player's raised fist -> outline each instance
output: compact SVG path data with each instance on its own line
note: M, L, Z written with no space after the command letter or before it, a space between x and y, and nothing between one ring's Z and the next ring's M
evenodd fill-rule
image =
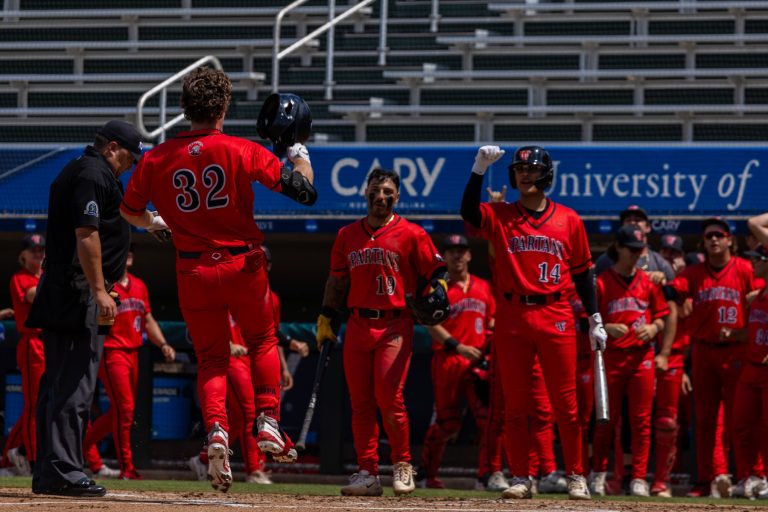
M488 167L504 156L506 150L502 150L499 146L490 145L480 147L475 158L475 162L472 168L472 172L480 175L484 175Z
M287 152L287 156L289 160L293 163L299 158L305 160L311 164L308 151L306 147L302 144L298 142L288 148Z

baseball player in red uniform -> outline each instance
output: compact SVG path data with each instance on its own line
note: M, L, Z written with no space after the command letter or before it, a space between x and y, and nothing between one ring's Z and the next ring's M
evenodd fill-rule
M591 499L581 463L581 436L576 397L576 333L567 292L573 281L589 316L592 348L603 348L607 337L597 309L590 251L584 224L574 211L547 198L544 191L552 182L554 171L549 153L539 146L527 146L518 149L509 168L511 185L520 191L520 199L514 203L480 203L483 176L489 166L505 155L498 146L484 146L479 149L463 198L461 210L462 217L493 243L496 254L494 276L497 295L496 346L505 402L505 422L506 444L512 477L510 488L501 493L504 498L528 498L532 497L528 460L529 445L528 422L533 360L538 355L558 426L563 449L568 482L569 497L573 499Z
M426 488L444 488L444 484L437 476L440 463L447 442L459 433L462 422L461 397L465 397L480 432L478 466L478 480L488 472L488 461L487 446L483 435L486 431L487 409L475 392L472 368L483 358L487 341L486 334L492 328L495 311L495 302L488 282L468 272L472 255L466 237L457 233L446 237L442 248L448 271L448 295L451 306L451 313L445 321L438 325L427 328L433 340L432 374L435 409L434 419L425 436L422 461L426 474Z
M577 333L577 400L582 439L582 461L584 472L587 473L591 467L591 463L589 455L589 427L594 405L594 376L593 353L591 349L588 332L589 328L588 318L582 302L573 286L567 296L572 309Z
M649 496L649 487L646 479L651 440L651 419L654 391L654 354L651 342L664 328L664 319L670 313L661 289L648 275L637 268L637 260L646 247L642 230L636 225L624 225L618 230L615 243L609 250L615 263L612 267L598 276L597 287L599 309L605 320L605 327L609 337L605 358L606 375L609 393L609 403L614 410L620 410L623 397L627 393L629 400L630 425L632 436L632 479L629 492L634 496ZM593 493L604 494L608 454L614 438L616 415L612 415L609 423L596 425L593 444Z
M111 404L109 410L97 418L87 430L83 444L83 448L88 464L96 474L103 465L94 446L111 432L120 469L119 479L141 479L133 464L131 442L131 428L133 424L136 392L138 383L138 350L142 344L145 331L149 340L159 348L167 363L175 360L175 350L166 341L161 329L152 315L147 287L142 280L128 272L133 265L134 255L131 250L128 255L124 276L114 285L113 291L117 293L120 301L114 323L104 342L104 351L99 371L99 378L104 385Z
M763 287L752 301L747 322L747 328L737 333L747 340L745 363L737 385L733 410L735 456L741 496L749 498L768 497L768 486L759 459L768 460L768 440L764 434L768 429L768 301L767 288ZM752 261L755 277L762 280L768 277L768 250L761 244L744 254Z
M655 358L656 374L656 390L654 420L656 467L654 474L654 480L650 490L651 495L662 497L672 497L671 487L669 483L670 474L676 460L679 427L678 412L685 373L684 360L690 341L688 322L692 302L689 298L687 306L670 308L671 313L676 314L677 318L675 333L671 343L666 335L658 354ZM678 274L687 266L684 260L683 240L677 235L667 233L661 237L661 247L660 252Z
M11 278L10 291L17 329L20 336L16 351L17 364L21 373L24 404L20 418L14 426L6 442L5 455L18 474L24 476L31 476L31 465L36 459L36 417L35 412L40 380L45 368L43 345L40 337L41 329L29 328L24 325L37 290L45 248L45 238L39 234L32 234L24 237L18 260L21 267Z
M696 420L696 443L699 487L705 492L711 487L719 492L721 497L729 497L731 481L728 475L727 460L732 428L732 410L736 386L744 358L745 344L731 337L731 332L746 327L746 295L756 287L750 262L731 254L732 242L729 223L719 218L710 218L703 222L703 245L706 255L706 262L688 267L664 290L669 298L683 300L690 297L694 300L690 323L690 335L693 352L692 356L694 400ZM724 458L715 460L714 451L718 411L722 401L724 411Z
M232 482L228 443L228 423L226 411L227 373L230 356L230 312L238 324L249 351L257 414L258 444L263 451L272 453L276 461L293 462L297 455L292 443L279 426L280 371L269 287L261 243L264 237L253 218L253 181L306 205L315 204L316 193L312 185L313 173L307 149L299 142L288 147L287 154L293 166L292 170L285 168L279 159L259 144L222 133L223 124L231 99L231 81L222 71L199 67L184 78L181 101L185 116L192 122L191 131L183 132L145 154L130 180L121 207L124 218L135 226L160 231L170 228L177 253L177 278L180 307L192 339L198 363L198 388L208 440L209 476L214 489L227 491ZM150 200L162 216L157 216L145 209Z
M409 425L402 392L412 353L413 319L406 307L406 294L419 295L418 278L426 279L434 286L445 287L446 266L429 236L422 228L397 215L393 210L399 199L400 176L393 171L376 168L369 174L365 193L368 203L368 215L340 229L332 249L330 271L326 285L321 313L318 319L317 344L336 340L331 324L347 295L346 305L350 311L343 350L344 369L350 395L352 411L352 429L359 470L351 476L349 484L341 489L342 495L382 495L382 490L378 475L378 446L379 432L377 414L379 408L392 451L394 492L399 495L412 492L415 486L409 443Z

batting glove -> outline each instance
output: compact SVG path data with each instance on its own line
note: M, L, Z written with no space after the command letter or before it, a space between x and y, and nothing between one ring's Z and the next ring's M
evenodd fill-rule
M288 149L287 152L287 156L289 160L294 164L298 158L305 160L311 164L308 151L304 145L300 143L296 143Z
M329 341L333 343L337 343L337 337L333 330L331 323L332 319L320 313L317 320L317 331L316 340L318 349L320 349L324 343Z
M499 147L500 146L489 145L485 146L482 146L478 151L475 158L475 162L472 168L472 172L479 175L484 175L490 165L491 165L503 157L506 152Z
M156 213L157 212L152 212L153 216L151 224L147 227L147 231L155 237L158 241L163 242L170 240L171 236L171 232L168 226L164 221L161 216Z
M589 335L592 351L598 350L603 351L605 350L608 336L603 324L603 322L600 313L596 313L589 317Z

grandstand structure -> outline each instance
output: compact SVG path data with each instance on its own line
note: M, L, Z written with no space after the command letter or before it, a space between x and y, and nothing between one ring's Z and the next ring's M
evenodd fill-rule
M361 10L337 25L332 41L322 34L279 62L280 89L303 95L315 116L315 142L474 142L492 140L535 140L568 143L597 142L756 142L768 137L768 0L563 1L391 0ZM95 127L112 117L135 120L137 98L152 86L205 55L217 56L234 81L234 102L227 128L230 133L252 137L260 103L271 90L275 16L288 2L276 0L119 0L97 4L83 0L5 0L0 26L0 141L15 143L79 143L89 139ZM328 1L312 0L288 13L280 26L284 48L328 21ZM334 11L339 14L358 2L354 0L337 0ZM169 90L169 105L178 104L178 88ZM158 105L147 105L148 126ZM328 81L326 63L333 61L332 80Z

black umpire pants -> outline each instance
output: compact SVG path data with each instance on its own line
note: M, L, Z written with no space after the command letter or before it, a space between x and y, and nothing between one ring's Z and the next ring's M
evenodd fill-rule
M33 477L33 489L57 489L77 482L88 476L84 472L83 442L90 415L90 410L95 391L98 371L103 351L104 336L98 334L97 318L98 312L95 302L90 300L86 316L85 329L79 333L66 333L44 330L42 335L46 369L42 377L36 411L37 427L37 457Z

